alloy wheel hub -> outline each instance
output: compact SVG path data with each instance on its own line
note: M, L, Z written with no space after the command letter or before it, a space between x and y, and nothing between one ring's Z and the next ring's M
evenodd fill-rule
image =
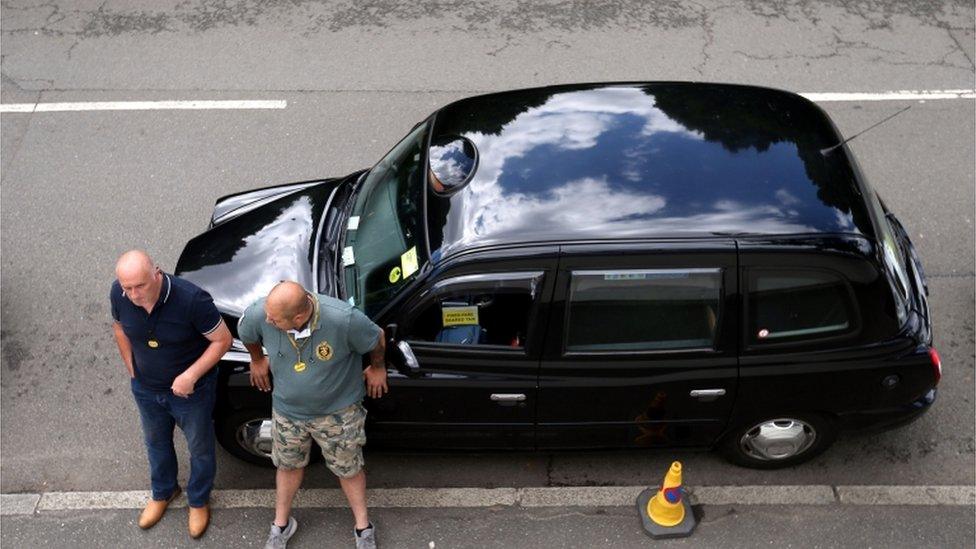
M761 422L750 429L739 439L740 447L744 453L758 459L767 461L788 459L804 452L812 446L816 438L816 432L810 424L793 418L779 418Z

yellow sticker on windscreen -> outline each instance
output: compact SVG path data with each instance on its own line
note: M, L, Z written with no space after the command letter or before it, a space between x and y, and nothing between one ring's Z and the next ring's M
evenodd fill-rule
M413 247L401 255L402 277L405 279L409 277L418 270L418 260L416 247Z
M442 323L443 327L470 325L479 325L478 310L478 306L461 306L459 307L442 307Z

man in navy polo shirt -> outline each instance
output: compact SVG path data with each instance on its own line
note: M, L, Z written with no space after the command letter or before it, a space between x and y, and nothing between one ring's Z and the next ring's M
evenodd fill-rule
M117 280L113 283L110 295L114 334L124 364L130 376L133 395L139 409L150 467L152 497L138 519L140 528L150 528L160 520L168 505L181 492L177 482L178 463L173 443L173 427L178 424L185 434L190 456L190 477L186 488L189 507L189 532L194 539L203 535L209 523L209 498L216 472L214 433L212 418L216 387L214 366L231 345L232 337L208 293L189 282L162 272L145 252L134 250L122 255L116 265Z

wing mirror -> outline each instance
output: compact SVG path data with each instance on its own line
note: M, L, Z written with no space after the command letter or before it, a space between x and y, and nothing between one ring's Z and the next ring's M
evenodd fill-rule
M409 377L417 377L420 373L420 366L418 361L409 344L405 341L397 341L397 324L391 324L386 327L385 331L387 338L387 362L393 365L399 373Z
M470 139L459 136L441 136L433 141L428 152L429 163L428 182L431 189L443 196L447 196L456 192L471 181L478 164L478 150Z

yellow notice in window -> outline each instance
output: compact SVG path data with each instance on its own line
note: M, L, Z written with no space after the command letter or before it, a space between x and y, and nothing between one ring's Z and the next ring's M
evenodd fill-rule
M479 325L478 306L462 306L460 307L442 307L442 327L469 325Z
M418 270L418 260L416 247L413 247L401 255L402 276L403 280L409 277Z

